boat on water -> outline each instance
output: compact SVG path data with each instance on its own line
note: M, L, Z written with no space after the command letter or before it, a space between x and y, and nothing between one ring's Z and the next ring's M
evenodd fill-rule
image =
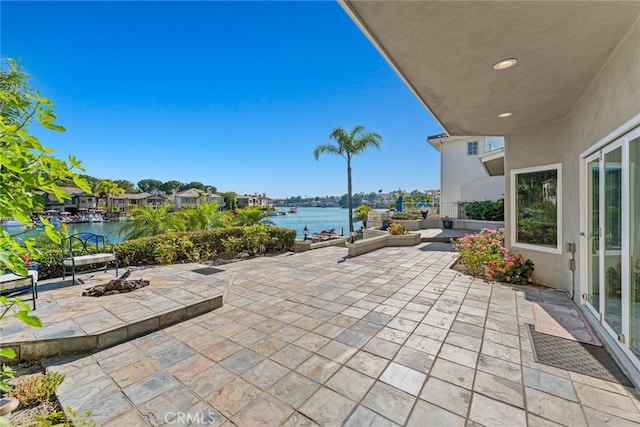
M297 207L290 207L289 212L289 213L293 213L293 214L297 213Z
M0 220L0 226L5 227L13 227L24 226L25 224L20 221L16 220L12 218L4 218Z

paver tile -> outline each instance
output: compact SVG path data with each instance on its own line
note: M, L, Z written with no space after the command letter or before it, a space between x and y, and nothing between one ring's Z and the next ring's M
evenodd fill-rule
M367 407L396 423L401 425L405 423L414 404L416 398L407 393L389 385L381 382L376 382L361 403Z
M423 427L426 425L456 427L465 427L465 418L457 415L423 400L418 400L410 417L406 424L407 427Z
M345 366L345 367L340 368L326 384L326 386L346 397L357 402L361 400L368 391L375 380L369 377Z
M291 369L294 369L304 361L308 359L312 354L312 353L294 345L288 345L282 349L271 356L270 358L275 361Z
M340 364L324 357L314 354L299 366L296 369L297 372L319 383L324 383L340 368Z
M259 425L272 426L277 426L282 424L294 411L291 407L283 403L277 399L267 394L263 393L240 411L232 420L237 426L255 426Z
M584 426L586 422L579 404L527 387L525 389L525 399L528 412L535 414L547 419L563 425L574 426Z
M578 401L571 381L567 379L554 376L538 370L525 367L523 369L523 375L524 385L562 398L576 402Z
M473 369L442 359L437 359L431 369L430 375L443 380L470 390L471 389L475 372Z
M582 405L595 409L599 411L635 422L640 424L640 413L638 408L631 399L623 397L616 393L596 388L580 383L573 383L579 400Z
M485 426L502 426L507 427L518 426L522 426L526 425L526 414L524 410L516 408L506 404L486 397L480 394L474 393L473 396L469 415L469 419Z
M276 363L269 360L264 360L246 371L241 377L262 390L266 390L285 375L290 372L290 370Z
M482 394L496 400L510 404L517 407L524 408L524 404L523 387L521 383L511 381L498 376L495 376L481 371L477 371L473 390L478 393Z
M373 378L378 378L379 376L384 370L389 362L389 360L383 358L364 351L359 351L348 361L346 365L352 368Z
M427 375L392 361L387 367L380 377L380 380L397 388L413 395L417 397L423 385Z
M435 378L430 378L426 383L424 388L420 394L420 398L430 403L434 404L463 417L467 414L472 393L468 390Z
M347 417L356 405L353 401L325 387L321 387L318 391L305 402L299 411L321 425L340 425Z
M295 408L299 408L321 385L302 375L295 372L291 372L284 377L270 388L269 392L280 400Z
M260 390L240 377L235 377L207 397L206 401L227 418L231 418L247 405L260 395Z

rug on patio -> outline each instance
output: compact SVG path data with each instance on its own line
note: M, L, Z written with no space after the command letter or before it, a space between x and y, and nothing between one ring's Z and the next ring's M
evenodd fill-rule
M598 346L602 346L602 344L584 316L578 307L540 302L532 303L535 326L535 330L540 333L551 335L569 340L581 342Z
M596 346L537 332L534 325L528 324L533 351L534 360L539 363L575 372L628 386L633 386L628 377L624 374L603 346Z

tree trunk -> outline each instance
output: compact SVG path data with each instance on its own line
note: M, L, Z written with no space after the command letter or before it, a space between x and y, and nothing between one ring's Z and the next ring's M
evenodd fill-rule
M351 159L349 155L347 158L348 184L348 205L349 225L350 239L354 231L353 222L353 211L352 188L351 165L350 163Z

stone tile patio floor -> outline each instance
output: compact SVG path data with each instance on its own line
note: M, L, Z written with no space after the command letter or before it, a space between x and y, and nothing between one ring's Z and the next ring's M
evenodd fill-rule
M469 426L637 425L640 421L640 404L634 389L534 362L525 323L533 323L531 303L521 290L473 279L449 268L455 257L447 243L428 243L413 247L386 248L351 259L345 258L346 249L331 247L300 253L266 257L225 265L217 280L236 279L223 308L91 355L44 360L46 368L67 375L57 394L63 407L70 406L80 414L90 410L98 426L191 425L230 425ZM568 298L560 291L529 289L539 300L566 303Z

